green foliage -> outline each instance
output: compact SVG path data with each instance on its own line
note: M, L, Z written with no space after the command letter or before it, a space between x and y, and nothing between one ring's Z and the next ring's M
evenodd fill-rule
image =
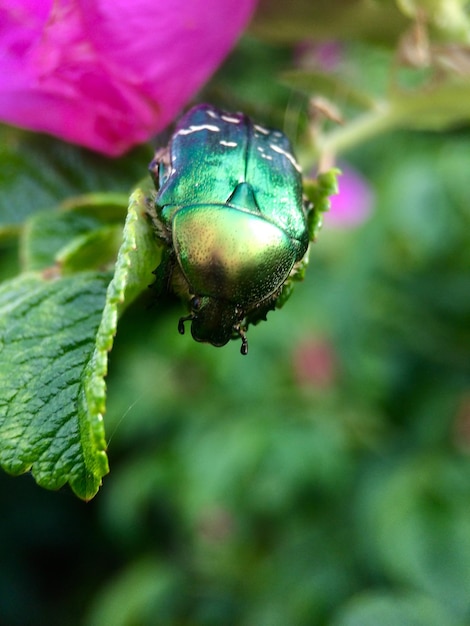
M0 465L14 475L30 470L40 485L54 489L68 482L79 497L87 500L95 495L108 468L103 420L108 353L111 349L119 314L147 285L150 274L158 259L152 233L146 218L146 201L142 192L136 192L131 198L125 227L101 226L99 197L95 217L87 216L84 202L75 203L75 212L43 211L29 219L22 243L24 265L29 271L4 283L0 292L0 333L2 348L0 355L0 381L3 392L0 415ZM95 266L100 267L114 259L121 243L112 281L110 272L86 271ZM98 242L99 254L89 252Z
M304 178L304 192L309 201L313 204L313 209L308 216L308 229L311 241L315 240L320 230L323 223L323 215L330 207L330 197L338 193L338 184L337 177L341 172L337 169L332 169L327 172L319 173L315 180Z
M144 147L121 159L110 162L101 157L50 138L0 126L0 186L2 190L0 201L0 235L18 229L28 217L43 209L52 208L62 201L87 192L118 191L124 192L128 195L129 187L142 177L140 160L150 160L151 151Z
M52 140L4 128L1 145L0 356L0 463L10 475L29 471L40 485L53 489L67 483L82 500L93 498L110 463L111 470L98 497L86 506L63 489L60 494L39 490L28 477L0 476L2 500L0 564L0 621L11 626L34 626L38 623L79 625L298 626L464 626L470 620L470 459L469 455L470 301L468 77L453 51L460 51L467 20L442 22L437 15L450 5L464 11L463 3L421 2L422 7L436 6L425 22L430 54L427 67L403 67L395 44L412 27L417 2L299 2L263 2L251 32L270 38L269 46L250 36L206 88L204 98L232 109L242 108L263 123L278 124L291 135L305 171L329 169L338 154L368 177L375 197L372 215L356 228L335 228L327 212L302 285L298 285L287 305L251 330L249 357L241 358L236 344L218 350L177 334L181 305L169 299L152 306L149 285L160 254L145 214L144 192L129 193L145 175L150 148L111 162ZM348 36L339 62L326 77L317 62L295 65L301 50L288 47L306 33L319 38ZM306 182L306 193L322 211L334 187L331 173ZM306 113L311 97L321 104L310 119Z
M22 473L30 469L39 484L51 488L58 488L68 481L76 493L86 499L96 492L102 475L107 472L104 432L101 422L89 415L86 400L85 373L89 364L95 334L100 318L109 276L94 273L55 280L45 280L40 276L26 274L3 284L0 294L0 302L2 347L0 366L0 384L3 396L0 413L0 463L5 470L13 474Z
M383 623L389 626L443 626L457 626L462 622L457 621L439 605L424 595L413 593L406 594L368 593L356 599L343 610L332 626L375 626L379 623Z

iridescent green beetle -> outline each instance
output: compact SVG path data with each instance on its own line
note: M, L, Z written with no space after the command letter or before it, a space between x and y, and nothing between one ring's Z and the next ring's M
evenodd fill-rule
M183 334L185 321L191 321L191 333L195 340L223 347L231 338L242 338L241 354L246 354L248 349L246 331L248 326L266 318L267 311L282 305L290 293L293 280L302 278L310 238L309 217L312 207L303 199L301 170L293 155L289 139L278 130L269 130L252 122L246 115L223 112L209 105L201 105L193 108L181 119L167 148L158 151L150 167L157 190L153 220L157 236L165 245L160 266L155 270L157 290L172 289L189 303L191 313L179 320L178 329Z

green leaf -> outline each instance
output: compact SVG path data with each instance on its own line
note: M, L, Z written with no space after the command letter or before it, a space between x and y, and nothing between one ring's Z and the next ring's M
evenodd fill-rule
M470 83L455 79L447 82L437 83L433 86L427 85L419 89L401 90L394 89L386 101L376 102L376 109L363 113L343 126L326 133L318 141L317 149L319 153L337 154L365 143L367 140L397 129L440 131L447 130L470 121Z
M445 37L454 43L459 42L468 44L470 40L470 18L468 12L468 4L463 0L396 0L397 5L404 14L413 19L419 19L424 15L427 21L440 33L441 37Z
M89 269L97 269L105 267L114 262L122 237L122 226L118 225L108 225L77 237L67 245L62 248L56 256L56 261L59 265L62 273L66 274Z
M132 195L114 275L106 291L110 277L109 273L85 272L51 280L37 273L24 274L0 287L0 388L3 394L0 404L0 464L8 472L16 475L30 470L40 486L55 489L67 483L79 497L88 500L95 495L108 469L103 421L106 396L104 379L107 373L108 353L112 347L119 315L151 281L151 273L158 263L159 252L146 216L146 200L143 192L137 191Z
M148 198L142 189L137 189L130 197L128 214L124 228L123 239L116 264L115 274L108 291L106 307L115 307L115 313L120 314L140 293L148 288L149 278L152 283L152 272L160 262L161 250L156 244L154 233L147 215Z
M128 193L106 192L93 192L68 198L60 204L60 209L66 211L76 211L83 215L89 215L94 217L104 223L124 222L125 220L128 208Z
M76 494L85 499L91 498L98 489L102 476L108 472L102 419L90 419L87 409L83 376L92 355L95 335L100 322L109 278L108 274L89 273L56 280L48 280L37 274L27 274L6 283L0 288L0 387L2 394L0 405L0 464L8 472L15 475L31 470L39 485L56 490L68 481Z
M181 573L172 566L167 567L158 560L148 555L133 563L116 577L109 582L98 598L85 621L86 626L101 626L106 623L115 626L128 626L132 624L147 624L152 623L153 610L158 606L159 624L169 624L172 616L179 605L180 594L182 586Z
M470 85L468 81L449 80L445 83L437 84L432 88L425 88L414 91L397 91L391 94L390 100L392 116L397 120L396 127L423 130L445 130L462 123L468 123L470 119Z
M288 86L302 91L310 95L321 95L334 102L344 101L351 105L367 109L374 106L374 101L372 97L364 91L359 90L346 82L342 77L311 70L299 69L282 72L281 78Z
M422 590L463 618L467 615L470 607L468 584L470 577L470 512L468 504L470 496L470 487L467 479L470 466L468 459L436 454L414 456L409 462L401 458L395 469L387 467L373 475L366 488L366 498L363 509L362 532L372 557L380 561L380 566L396 584Z
M49 209L70 197L101 189L127 193L145 173L146 164L150 161L152 152L149 146L142 146L131 153L119 159L110 159L47 136L0 126L0 187L2 191L0 198L0 234L17 231L24 220L29 216L40 210Z
M59 263L63 271L91 269L100 269L105 263L114 262L119 248L123 223L125 219L128 206L128 197L123 194L111 193L94 193L69 199L57 209L37 212L27 220L20 238L20 254L24 271L44 269Z
M99 219L90 215L84 215L78 212L62 212L55 210L38 212L27 221L20 240L20 254L24 271L40 270L56 265L58 253L76 238L92 232L101 226Z
M330 170L319 174L316 179L304 179L303 187L305 195L313 205L313 209L309 212L308 219L308 227L310 240L314 241L322 225L323 213L329 210L330 206L330 196L338 193L338 186L337 177L341 172L335 167Z
M389 626L464 626L458 621L436 601L428 596L417 594L389 593L367 593L353 599L346 608L342 610L338 619L333 622L333 626L375 626L382 624Z
M338 39L365 38L377 41L395 42L398 35L408 22L392 2L370 2L366 0L338 0L327 2L313 2L309 0L297 0L287 3L283 0L261 0L250 29L257 36L273 42L297 42L303 39L322 40L329 38Z

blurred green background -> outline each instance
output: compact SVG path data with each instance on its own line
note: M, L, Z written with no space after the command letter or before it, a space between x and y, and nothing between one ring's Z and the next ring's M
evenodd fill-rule
M470 129L463 127L444 134L395 132L370 140L342 156L368 180L375 200L369 218L357 226L340 228L328 220L312 250L306 279L283 309L249 331L250 353L241 358L237 342L218 350L177 334L177 321L183 310L176 300L154 307L145 296L124 314L111 358L106 421L111 471L97 497L85 505L65 489L55 493L40 490L28 475L14 479L0 473L0 626L220 626L462 626L470 624ZM287 44L266 44L247 36L200 97L231 109L243 108L260 120L282 126L301 147L306 98L277 82L279 72L292 66L295 53ZM354 52L374 86L383 76L369 61L378 51L368 46ZM14 253L9 247L3 254L6 266Z

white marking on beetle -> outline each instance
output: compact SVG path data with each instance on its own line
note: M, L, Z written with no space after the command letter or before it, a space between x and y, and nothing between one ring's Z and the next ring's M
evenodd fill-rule
M270 133L270 131L263 127L256 124L254 124L254 129L260 133L265 135L269 135Z
M229 123L239 124L241 120L238 118L233 117L226 115L221 115L221 119Z
M203 130L208 130L212 132L220 132L220 128L217 126L209 124L203 124L198 126L192 125L187 128L181 129L175 135L186 135Z
M219 143L220 145L228 147L237 147L238 143L237 142L222 140L220 140Z
M207 115L213 118L214 119L218 119L218 115L213 111L211 110L207 110Z
M274 144L270 144L271 149L276 152L285 156L292 164L296 170L300 173L302 171L300 166L295 159L291 153L286 151L278 146Z
M263 154L264 152L264 148L260 146L257 146L257 150L261 153Z
M261 157L267 160L273 161L271 160L273 160L272 156L265 154L261 154Z

